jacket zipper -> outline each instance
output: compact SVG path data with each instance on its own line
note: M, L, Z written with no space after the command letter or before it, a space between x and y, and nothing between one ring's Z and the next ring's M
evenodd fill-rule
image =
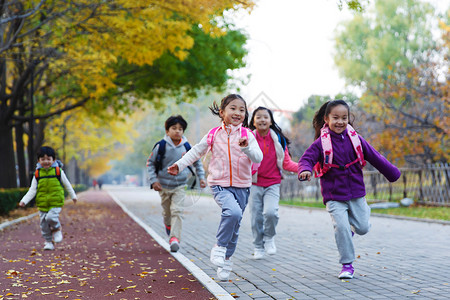
M229 133L227 130L228 138L228 149L229 161L230 177L230 188L232 185L232 170L231 157L230 142L230 138L231 128Z

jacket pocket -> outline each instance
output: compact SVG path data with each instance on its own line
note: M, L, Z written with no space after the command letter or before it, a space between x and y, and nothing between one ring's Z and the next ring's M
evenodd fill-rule
M239 179L248 180L250 181L252 177L251 162L246 155L245 155L238 157L237 172L237 176Z
M214 159L211 159L211 161L209 167L209 173L214 180L219 180L224 178L226 174L225 169L226 171L225 160L219 157L214 157Z

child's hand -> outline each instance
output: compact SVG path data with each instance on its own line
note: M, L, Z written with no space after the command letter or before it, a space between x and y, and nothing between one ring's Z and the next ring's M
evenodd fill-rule
M206 181L204 180L200 180L200 186L201 188L205 188L206 186Z
M26 206L24 202L20 201L19 206L21 207L25 207Z
M313 174L309 171L303 171L303 172L299 174L298 178L300 181L304 181L306 180L310 181L311 179L311 175Z
M152 184L152 188L156 191L162 191L162 187L160 183L159 182L155 182Z
M75 205L77 202L77 198L73 198L72 200Z
M239 146L242 147L247 147L248 145L248 139L246 138L240 138L239 141Z
M167 168L168 172L170 175L174 175L174 176L178 174L179 173L179 169L177 164L174 164L172 165Z

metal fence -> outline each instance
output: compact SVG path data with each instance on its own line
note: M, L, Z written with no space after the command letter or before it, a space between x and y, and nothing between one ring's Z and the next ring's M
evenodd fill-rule
M450 164L434 164L432 165L426 165L419 168L401 168L402 175L399 180L394 183L389 182L377 171L364 171L364 180L366 187L366 197L368 201L398 201L404 198L411 198L417 203L431 205L446 206L450 206ZM299 182L296 175L287 175L281 184L281 198L284 200L305 202L303 201L322 201L319 180L315 177L309 182Z

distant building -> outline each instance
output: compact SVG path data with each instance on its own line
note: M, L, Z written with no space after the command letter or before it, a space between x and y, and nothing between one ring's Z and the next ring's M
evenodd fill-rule
M279 107L265 92L260 92L252 101L248 103L248 108L250 117L255 109L260 106L266 107L272 111L274 116L275 121L283 130L290 131L291 127L291 122L295 111L284 110Z

